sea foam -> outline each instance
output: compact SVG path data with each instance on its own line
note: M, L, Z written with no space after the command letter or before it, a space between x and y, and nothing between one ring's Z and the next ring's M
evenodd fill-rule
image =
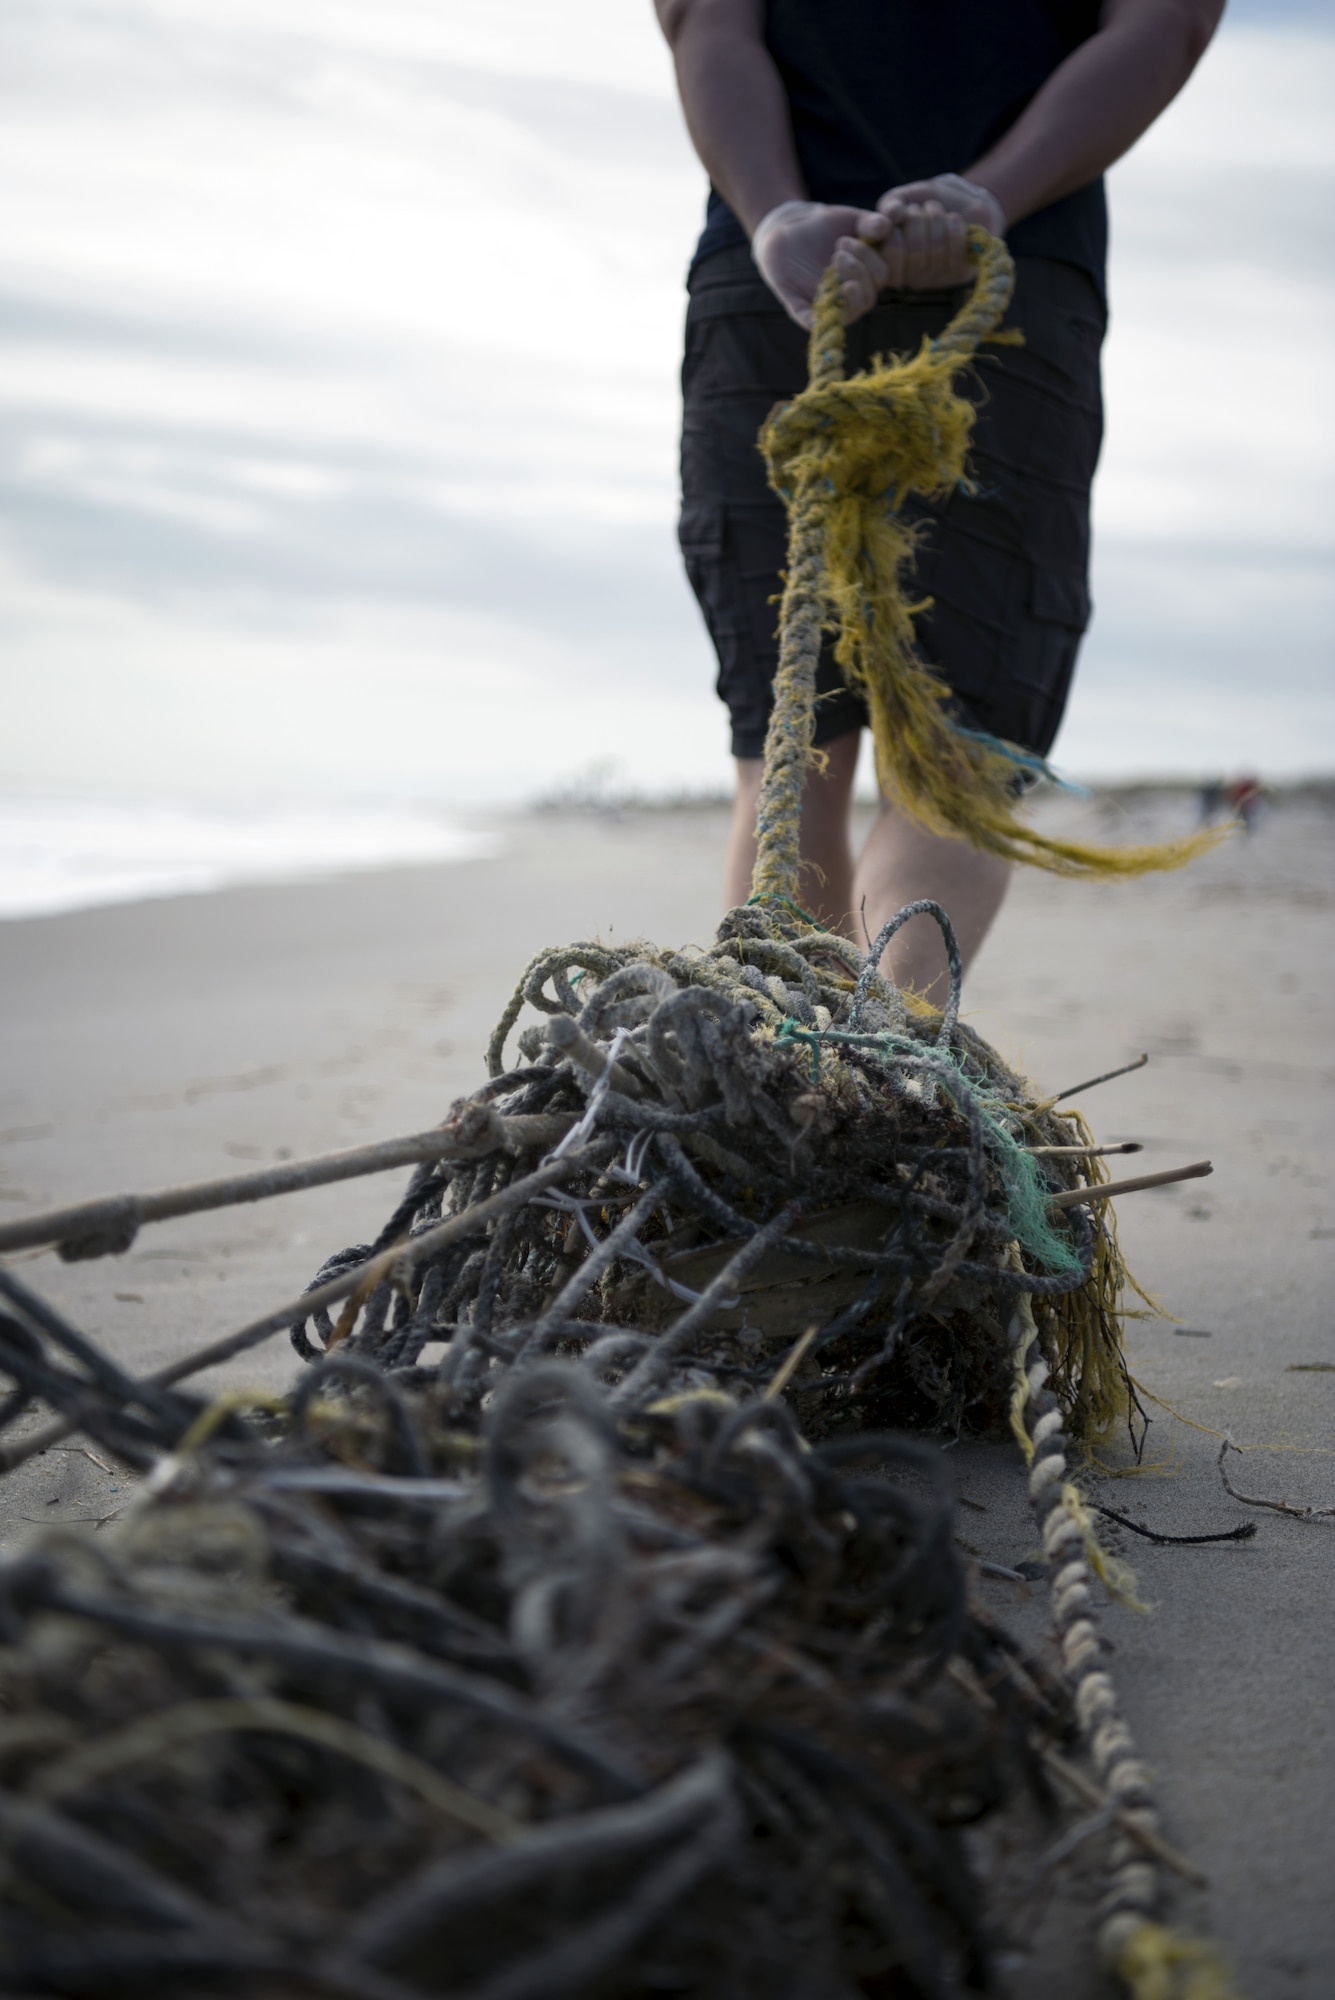
M494 832L467 824L425 805L274 806L13 792L0 794L0 918L25 918L148 898L201 893L241 884L303 880L355 871L415 864L460 862L496 854L502 843Z

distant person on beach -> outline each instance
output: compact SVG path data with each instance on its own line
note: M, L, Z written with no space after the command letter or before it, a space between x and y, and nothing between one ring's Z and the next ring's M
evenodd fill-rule
M1228 792L1228 802L1233 815L1239 820L1247 833L1254 831L1262 802L1262 789L1259 779L1251 775L1245 775L1235 780L1230 786Z
M968 293L967 226L1006 236L1018 273L1009 323L1023 330L1024 346L989 348L980 359L972 462L979 490L915 512L924 527L916 580L932 606L917 620L921 653L951 687L959 720L1045 758L1058 730L1088 614L1089 491L1102 436L1099 354L1105 329L1106 213L1102 175L1155 120L1188 79L1219 21L1224 0L657 0L688 126L711 183L706 222L688 277L680 538L687 571L718 654L718 691L730 710L738 789L725 878L729 906L746 900L755 854L755 817L777 654L777 601L787 539L783 503L769 488L755 437L772 406L804 388L811 298L832 257L843 281L850 370L881 352L912 352L946 325ZM821 664L816 738L829 763L807 783L801 828L806 904L826 922L872 932L904 902L932 896L951 913L967 965L980 946L1006 892L1009 864L962 841L934 836L885 799L855 866L848 813L866 706L843 682L828 645ZM891 945L895 979L928 992L945 971L937 927L915 921Z

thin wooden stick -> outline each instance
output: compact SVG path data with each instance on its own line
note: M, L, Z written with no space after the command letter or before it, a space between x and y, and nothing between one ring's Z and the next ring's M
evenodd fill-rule
M1136 1153L1144 1149L1142 1142L1127 1141L1105 1145L1034 1145L1023 1149L1033 1156L1078 1156L1087 1158Z
M1199 1161L1187 1166L1087 1187L1065 1190L1050 1196L1049 1208L1058 1210L1094 1202L1101 1202L1126 1193L1210 1175L1214 1171L1210 1161Z
M810 1326L792 1347L763 1393L762 1402L774 1401L780 1396L808 1351L819 1330L819 1321Z
M1111 1071L1103 1073L1062 1090L1047 1101L1053 1105L1102 1083L1133 1072L1145 1067L1149 1060L1148 1053L1142 1053L1137 1059Z
M481 1158L489 1152L547 1148L561 1139L574 1123L574 1114L504 1117L494 1114L490 1118L454 1123L427 1131L208 1181L192 1182L149 1193L97 1197L0 1224L0 1253L57 1242L68 1260L124 1251L143 1224L250 1202L432 1160Z
M1108 1811L1118 1826L1174 1871L1198 1886L1208 1886L1208 1878L1185 1856L1172 1846L1153 1828L1145 1824L1141 1815L1112 1801L1095 1780L1051 1746L1035 1741L1034 1745L1045 1764L1082 1802L1096 1809ZM946 1671L950 1678L980 1706L995 1713L995 1700L978 1681L971 1666L956 1657L947 1663Z
M1107 1809L1120 1829L1139 1842L1150 1853L1189 1882L1201 1887L1208 1886L1208 1877L1185 1856L1151 1827L1143 1823L1136 1813L1113 1803L1104 1791L1077 1766L1049 1746L1042 1746L1040 1753L1045 1764L1082 1802L1097 1809Z
M149 1387L164 1388L231 1358L367 1285L367 1289L396 1270L406 1270L424 1257L485 1226L606 1151L606 1141L599 1140L547 1162L500 1192L410 1239L403 1239L376 1257L283 1304L240 1329L160 1369L142 1380ZM0 1448L0 1474L11 1471L34 1455L51 1448L80 1427L77 1423L64 1418L20 1442Z

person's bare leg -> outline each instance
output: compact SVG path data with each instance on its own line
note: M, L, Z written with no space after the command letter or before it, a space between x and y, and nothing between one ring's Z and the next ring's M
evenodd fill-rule
M853 731L823 746L829 760L824 773L811 772L804 790L800 836L801 868L799 899L805 908L830 928L846 929L853 905L853 864L849 828L849 810L861 732ZM729 909L745 903L750 891L756 855L755 821L763 767L760 759L737 759L737 790L725 872L725 892Z
M884 923L908 902L924 898L937 901L952 920L965 969L976 955L1003 900L1011 872L1010 864L959 839L938 837L884 800L855 870L852 893L860 939L864 917L867 932L873 940ZM881 966L899 986L910 987L940 1006L946 995L946 957L941 933L929 915L913 918L892 940Z
M824 774L812 773L804 790L800 842L802 865L800 901L815 917L864 943L870 937L907 902L926 898L939 902L953 921L965 968L976 955L1003 900L1010 876L1010 865L959 840L936 836L883 800L855 871L849 839L849 813L860 738L854 731L824 746L830 761ZM890 944L883 965L893 979L939 1004L945 997L946 959L940 932L930 917L913 918ZM737 759L737 790L725 875L728 908L744 903L749 894L756 853L755 821L762 774L761 759Z

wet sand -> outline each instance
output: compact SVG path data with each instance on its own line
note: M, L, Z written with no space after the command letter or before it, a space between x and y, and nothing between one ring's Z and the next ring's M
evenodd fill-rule
M1181 1906L1229 1947L1251 2000L1321 2000L1335 1989L1335 1901L1330 1892L1331 1797L1335 1797L1335 1526L1245 1510L1223 1492L1214 1462L1223 1431L1254 1450L1230 1463L1243 1491L1335 1506L1335 1056L1330 995L1335 974L1335 811L1314 798L1287 804L1185 874L1105 887L1022 876L966 990L966 1014L1046 1090L1150 1052L1150 1068L1090 1093L1085 1108L1101 1137L1142 1139L1144 1171L1210 1156L1214 1177L1126 1198L1118 1217L1132 1268L1180 1321L1132 1321L1127 1350L1143 1387L1205 1428L1194 1429L1151 1402L1150 1474L1127 1478L1124 1445L1088 1481L1092 1497L1168 1532L1197 1533L1255 1518L1259 1535L1245 1546L1159 1548L1111 1525L1108 1540L1135 1563L1151 1615L1110 1608L1103 1617L1126 1714L1159 1783L1168 1835L1208 1873L1212 1887ZM504 827L505 851L485 861L153 902L0 925L5 1031L0 1060L0 1216L97 1192L165 1185L427 1126L481 1079L485 1036L530 954L545 943L592 937L707 940L714 920L724 815L699 811L525 817ZM150 1369L298 1292L331 1249L373 1236L403 1178L393 1175L148 1229L123 1258L67 1267L47 1253L16 1257L18 1271L138 1370ZM0 1485L0 1548L14 1548L41 1521L103 1520L125 1502L126 1478L75 1446L46 1454ZM1014 1449L965 1441L951 1448L968 1508L960 1529L983 1554L1008 1566L1035 1553ZM1190 804L1154 794L1113 805L1049 804L1045 815L1134 840L1183 829ZM1018 1984L1043 2000L1072 2000L1097 1991L1073 1926L1057 1922ZM279 1385L296 1365L281 1337L208 1379ZM1034 1634L1045 1627L1044 1591L988 1581L986 1601Z

